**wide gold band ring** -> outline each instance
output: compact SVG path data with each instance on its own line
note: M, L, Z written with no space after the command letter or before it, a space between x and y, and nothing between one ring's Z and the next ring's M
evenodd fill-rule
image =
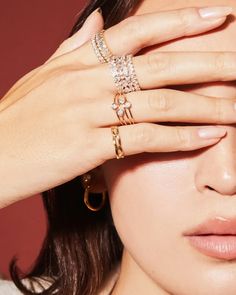
M126 55L122 56L112 56L110 59L109 64L112 76L118 92L123 93L128 93L138 91L142 90L141 89L133 63L133 56L131 55Z

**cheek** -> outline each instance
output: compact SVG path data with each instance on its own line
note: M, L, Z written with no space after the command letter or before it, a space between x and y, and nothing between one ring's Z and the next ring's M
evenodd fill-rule
M102 165L109 194L114 224L126 250L143 271L154 281L172 294L191 295L193 290L197 290L195 294L213 294L217 295L228 294L236 294L236 286L234 282L235 272L234 265L231 270L229 265L216 266L215 261L211 263L193 250L182 234L199 220L199 215L204 214L204 210L200 210L202 202L194 180L199 162L199 152L189 152L187 157L185 153L140 154L136 156L130 156L122 160L111 160ZM208 293L210 288L213 293Z
M124 244L132 252L136 252L139 259L145 254L148 246L152 252L157 247L161 247L165 248L167 240L174 239L181 234L180 230L185 212L189 212L188 208L190 202L189 197L192 193L194 181L194 162L176 155L171 155L161 156L157 154L144 154L137 156L133 156L120 161L114 160L107 162L104 167L105 176L109 193L113 217L117 230ZM172 225L175 219L176 227ZM150 233L152 233L152 240L150 240ZM164 243L159 243L161 239ZM145 249L144 253L142 249Z

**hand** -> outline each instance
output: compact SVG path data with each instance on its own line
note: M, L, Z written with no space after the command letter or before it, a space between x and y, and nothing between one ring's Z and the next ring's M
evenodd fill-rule
M116 157L112 140L110 126L119 124L115 112L110 108L116 89L107 66L99 64L89 41L79 48L52 59L40 67L28 78L19 82L1 103L2 109L0 120L0 135L2 139L0 163L5 165L0 170L0 176L3 182L1 186L1 197L4 204L51 188L68 181L102 164L108 160ZM226 53L180 52L160 53L134 57L134 63L142 91L128 94L127 98L133 105L132 112L137 124L119 127L123 148L126 156L144 152L165 152L194 150L217 143L226 133L225 129L215 126L209 126L205 129L196 126L174 127L158 125L157 122L181 122L203 124L230 124L236 122L234 100L223 98L214 98L161 88L169 85L234 80L236 76L235 54L231 52ZM178 10L131 17L106 31L105 37L109 46L116 55L136 53L142 48L181 37L202 33L217 27L225 21L226 17L210 20L202 19L195 8Z

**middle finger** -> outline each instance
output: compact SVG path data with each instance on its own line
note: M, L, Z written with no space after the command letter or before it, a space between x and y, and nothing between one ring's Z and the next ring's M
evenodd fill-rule
M152 89L166 86L191 84L221 81L232 81L236 79L236 52L159 52L157 53L139 56L133 58L134 65L141 89ZM104 89L116 92L116 88L111 73L106 64L104 65L100 65L93 69L96 72L92 73L97 77L102 77L101 79L97 79L97 83Z

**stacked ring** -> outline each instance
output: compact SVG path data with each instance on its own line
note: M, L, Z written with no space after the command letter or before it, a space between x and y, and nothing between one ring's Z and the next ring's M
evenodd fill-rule
M104 36L104 29L96 34L91 40L92 47L100 63L109 63L109 65L113 79L117 89L117 93L114 98L111 108L115 111L121 125L135 124L135 122L131 110L132 105L127 99L126 94L132 92L139 91L141 90L136 73L134 68L133 59L133 55L114 56L107 45ZM124 153L121 146L121 141L119 133L119 130L117 126L112 126L111 129L113 138L113 142L115 147L116 157L118 159L124 158Z
M133 116L130 109L132 105L129 101L127 101L125 94L117 93L114 98L114 101L112 105L112 109L116 111L116 114L121 124L121 125L134 124L135 124Z
M91 43L93 47L94 51L100 62L101 63L105 63L109 62L112 56L113 56L106 43L104 36L104 30L101 31L95 34L96 35L92 38Z

